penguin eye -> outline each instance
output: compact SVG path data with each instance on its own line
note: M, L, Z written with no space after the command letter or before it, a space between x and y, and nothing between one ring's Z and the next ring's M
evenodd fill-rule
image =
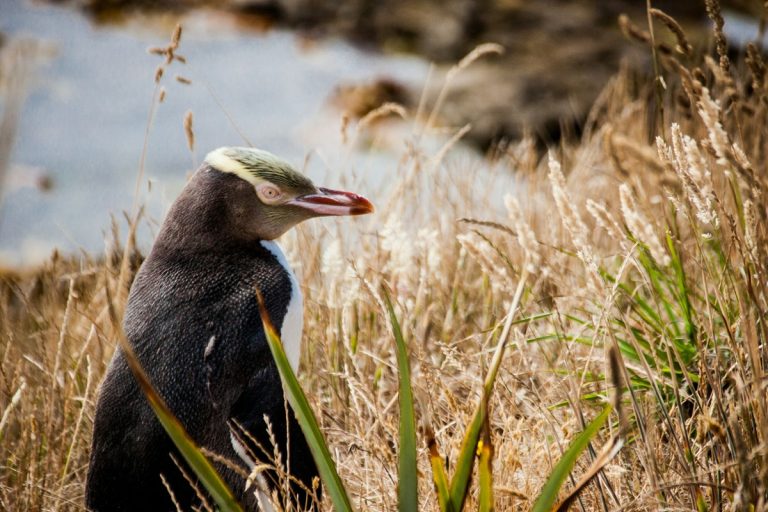
M277 186L270 184L266 183L257 187L257 194L261 201L267 204L275 204L281 200L283 195L281 190Z

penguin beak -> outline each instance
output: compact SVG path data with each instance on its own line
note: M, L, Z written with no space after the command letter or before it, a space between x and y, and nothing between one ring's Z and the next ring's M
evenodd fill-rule
M313 212L314 216L329 216L362 215L374 212L374 207L370 201L364 197L351 192L341 191L324 188L319 188L317 193L303 195L295 198L284 204L297 206Z

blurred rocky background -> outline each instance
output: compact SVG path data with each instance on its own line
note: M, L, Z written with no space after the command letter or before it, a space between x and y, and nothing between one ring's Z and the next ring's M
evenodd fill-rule
M572 135L578 136L598 95L621 67L638 76L652 73L649 45L637 42L648 35L647 2L640 0L189 0L0 0L0 264L31 264L46 258L52 249L99 251L110 228L110 214L120 220L139 190L148 218L139 237L148 243L167 206L208 150L222 145L249 144L271 150L300 165L313 177L330 182L352 172L365 173L376 185L395 167L404 140L420 127L383 121L348 144L347 128L385 102L396 102L412 113L429 113L440 96L439 116L430 119L428 134L449 136L469 124L457 148L475 158L504 141L531 134L541 149ZM726 35L733 52L742 51L749 40L765 49L765 9L761 0L731 0L723 2ZM653 0L652 6L672 16L682 25L692 46L691 55L713 44L705 0ZM180 51L189 61L172 65L158 86L154 73L162 58L146 49L163 45L178 22L184 27ZM504 52L487 54L454 76L444 91L445 75L466 55L483 43L498 43ZM682 61L690 57L674 50L678 40L658 18L654 24L655 37ZM168 93L162 105L150 106L159 85ZM188 149L187 128L194 132L195 148ZM653 101L653 91L637 90ZM337 172L328 179L322 172Z
M438 65L436 74L425 94L433 100L441 85L440 74L481 43L494 42L504 46L504 54L475 64L471 73L466 73L450 87L442 113L444 124L458 126L473 123L467 139L485 150L492 142L529 133L545 143L557 141L564 131L577 132L589 108L610 77L615 74L623 59L637 72L650 71L648 50L625 37L618 23L623 13L640 28L648 30L645 0L370 0L87 0L73 3L101 22L119 22L133 10L162 10L181 11L214 5L235 11L259 27L275 25L301 31L311 38L341 36L364 48L377 51L414 53ZM349 84L340 88L335 101L358 115L366 113L365 106L376 107L380 99L416 104L422 90L404 91L385 79L381 83ZM704 0L654 0L652 6L676 18L696 46L707 45L710 32ZM752 19L757 27L766 12L761 0L733 0L720 3L735 16ZM672 35L662 27L656 30L657 40L673 40ZM369 101L360 97L368 93L372 96Z

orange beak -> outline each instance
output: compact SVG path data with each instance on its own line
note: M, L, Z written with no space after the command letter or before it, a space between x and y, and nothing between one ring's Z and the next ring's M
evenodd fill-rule
M323 188L318 188L318 193L303 195L289 201L284 204L294 205L312 211L315 216L330 216L361 215L371 213L375 210L370 201L364 197L354 193Z

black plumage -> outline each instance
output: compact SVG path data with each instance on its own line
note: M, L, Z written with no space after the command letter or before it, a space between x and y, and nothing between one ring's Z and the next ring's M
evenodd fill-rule
M268 451L272 449L262 417L268 416L285 462L287 429L290 440L289 466L292 474L311 489L317 470L292 411L286 411L280 379L263 333L255 290L260 289L273 322L279 331L290 299L291 286L288 274L271 253L262 246L253 226L254 186L234 174L220 172L206 165L196 173L171 209L152 250L133 283L124 320L125 332L150 380L198 444L243 466L231 443L229 421L236 420ZM98 401L85 502L92 511L122 510L143 511L176 509L159 477L164 475L183 509L189 509L199 501L168 454L173 454L182 465L183 461L147 403L127 365L123 353L118 349L102 386ZM244 491L244 479L218 462L216 466L246 508L257 510L252 490ZM292 486L302 503L308 498L299 485ZM250 448L254 454L264 453L253 444Z

